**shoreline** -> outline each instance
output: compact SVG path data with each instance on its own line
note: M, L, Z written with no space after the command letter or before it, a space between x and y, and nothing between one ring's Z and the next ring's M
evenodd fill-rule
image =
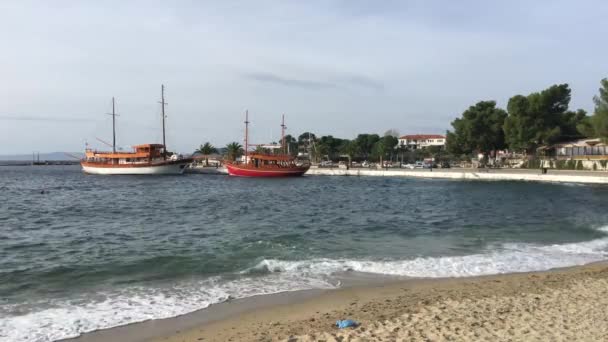
M316 339L339 340L340 334L346 334L348 338L367 336L366 340L382 335L387 325L393 326L387 334L395 334L395 328L408 324L402 317L427 317L430 311L434 312L443 308L458 308L458 304L474 305L485 302L494 303L485 307L501 306L522 299L525 306L530 296L549 300L556 294L567 297L571 287L581 286L585 289L589 288L589 296L599 295L596 288L605 288L608 283L608 262L603 261L580 266L576 266L545 271L456 278L438 278L408 279L397 277L379 277L374 275L367 279L345 283L345 287L329 290L307 290L281 293L244 298L213 305L207 308L177 317L141 322L84 334L77 338L62 341L89 342L116 340L128 342L151 341L159 342L206 341L231 341L286 340L311 341ZM585 307L593 304L605 306L608 299L604 292L600 299L595 298L588 303L581 299L564 298L562 305L573 304ZM353 319L363 324L356 330L339 330L333 327L337 319ZM444 313L449 316L449 309L443 309ZM531 309L523 306L522 311Z
M359 176L392 177L428 178L445 179L468 180L503 181L522 181L568 183L593 184L608 184L608 172L604 171L585 171L557 170L549 169L547 174L542 174L540 170L524 169L462 169L458 168L452 169L416 169L412 170L404 169L376 169L354 168L349 169L343 168L310 168L306 174L312 176Z

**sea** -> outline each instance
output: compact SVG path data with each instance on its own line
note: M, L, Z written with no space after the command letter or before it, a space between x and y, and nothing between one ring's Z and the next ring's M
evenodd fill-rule
M0 166L0 341L55 341L92 331L147 320L178 316L233 298L309 289L329 289L341 286L339 274L384 275L418 278L458 277L541 270L590 263L608 258L608 186L521 182L469 181L402 178L309 176L291 179L252 179L216 175L148 176L85 176L77 166Z

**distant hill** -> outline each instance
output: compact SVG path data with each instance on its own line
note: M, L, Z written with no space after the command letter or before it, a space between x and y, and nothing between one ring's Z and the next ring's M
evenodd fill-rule
M40 153L39 157L40 161L72 161L76 160L75 158L70 156L71 155L80 158L84 155L79 152L52 152L50 153ZM32 161L34 155L30 154L21 154L17 155L0 155L0 161Z

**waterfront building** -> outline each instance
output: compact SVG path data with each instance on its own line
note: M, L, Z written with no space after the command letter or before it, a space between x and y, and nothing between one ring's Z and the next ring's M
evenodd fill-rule
M564 142L548 146L543 146L538 149L539 154L541 157L541 166L547 168L570 169L585 170L608 171L608 145L600 139L583 139L575 141Z
M417 149L429 147L433 146L444 147L446 141L446 137L442 135L432 134L417 134L413 135L404 135L399 138L399 147L404 147L412 149Z
M569 142L565 142L549 146L541 147L539 150L547 157L552 157L561 160L566 160L570 159L577 160L604 160L608 159L608 146L599 139L583 139Z

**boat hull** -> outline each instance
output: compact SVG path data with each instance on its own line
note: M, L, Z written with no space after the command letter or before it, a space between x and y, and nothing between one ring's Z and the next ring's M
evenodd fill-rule
M153 164L120 164L116 165L108 164L99 164L87 162L81 162L81 166L86 174L104 175L177 175L183 173L189 161L177 161L172 162Z
M229 175L233 176L246 177L262 177L266 178L277 177L298 177L304 175L309 168L308 166L296 167L272 169L259 168L251 167L245 167L240 165L228 164L226 166Z
M203 167L195 166L193 167L188 167L185 172L186 173L199 174L207 174L224 175L228 174L228 172L224 166L219 167L209 166Z

